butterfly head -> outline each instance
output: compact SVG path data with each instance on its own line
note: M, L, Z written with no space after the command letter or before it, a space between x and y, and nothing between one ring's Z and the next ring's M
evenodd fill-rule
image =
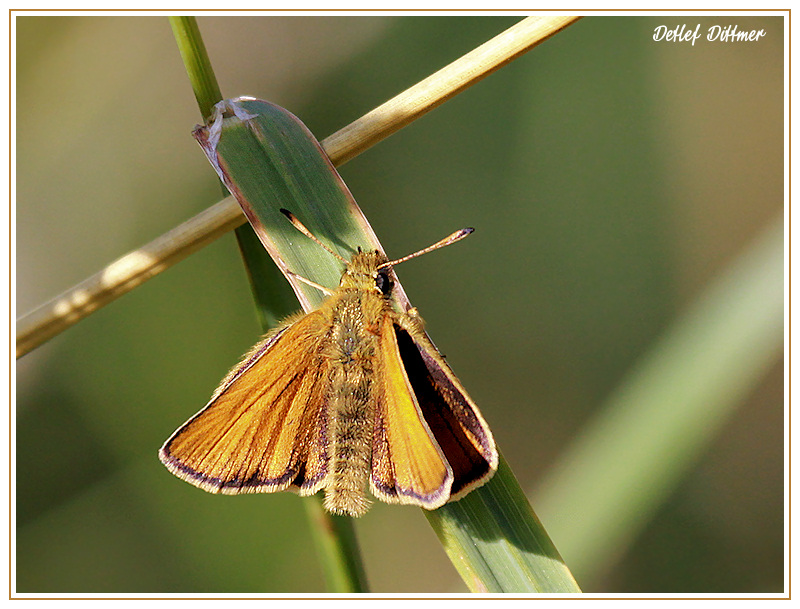
M402 262L451 244L462 239L473 232L474 228L464 228L435 243L428 247L398 259L389 261L380 251L362 251L360 247L349 262L340 255L317 238L289 211L285 209L279 209L299 231L314 241L340 260L347 264L340 283L340 288L370 291L374 290L386 297L390 295L394 286L394 282L392 278L392 267Z
M340 283L340 287L347 289L373 290L387 296L391 294L394 283L391 277L391 266L386 265L388 259L378 251L358 251L347 265Z

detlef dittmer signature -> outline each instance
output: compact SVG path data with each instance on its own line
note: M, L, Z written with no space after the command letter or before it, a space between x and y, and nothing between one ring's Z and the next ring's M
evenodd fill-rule
M694 29L684 24L674 27L659 25L654 29L653 40L657 42L689 42L694 46L695 42L703 36L710 42L755 42L768 35L765 29L740 30L737 25L712 25L704 32L700 31L701 25L697 24Z

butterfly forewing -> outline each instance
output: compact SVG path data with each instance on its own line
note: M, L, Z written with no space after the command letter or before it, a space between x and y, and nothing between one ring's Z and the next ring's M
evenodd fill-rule
M386 501L420 505L428 509L438 507L448 500L453 477L452 472L421 414L399 353L393 321L387 316L381 321L380 336L380 364L382 374L378 375L377 382L375 434L373 440L371 487L373 494Z
M305 494L314 492L324 480L326 469L325 439L322 434L328 361L320 355L320 345L325 335L325 323L321 315L313 312L281 330L255 348L228 376L207 406L173 434L161 449L161 459L173 473L207 491L227 493L278 491L295 485Z
M410 333L400 327L396 327L399 352L422 414L453 472L452 499L456 499L485 482L494 472L497 466L498 458L492 435L478 410L453 373L425 334L420 331Z

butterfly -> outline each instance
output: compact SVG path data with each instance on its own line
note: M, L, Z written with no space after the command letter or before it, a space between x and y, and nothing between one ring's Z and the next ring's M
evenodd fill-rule
M384 502L415 505L431 510L462 497L488 480L497 469L498 454L491 432L479 411L424 330L424 324L415 307L400 313L392 301L394 265L460 240L474 230L465 228L414 254L390 262L380 251L357 251L348 262L316 238L291 212L281 210L298 230L345 263L340 285L333 291L294 274L296 278L322 291L328 296L317 310L292 316L262 338L225 377L206 406L173 433L160 450L159 458L174 475L211 493L235 494L292 490L308 496L324 489L324 508L333 513L360 517L370 508L366 489Z

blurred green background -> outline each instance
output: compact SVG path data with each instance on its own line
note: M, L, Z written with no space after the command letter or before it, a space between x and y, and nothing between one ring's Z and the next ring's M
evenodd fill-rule
M784 20L778 17L587 17L341 168L341 173L392 257L412 252L463 226L476 226L476 234L462 244L402 265L399 277L434 339L481 408L509 462L585 592L779 592L784 587L784 378L780 335L755 380L746 388L662 498L592 563L581 562L581 541L568 538L577 521L591 517L592 501L563 510L541 487L573 442L653 346L772 221L782 218L784 195ZM322 592L323 582L297 495L219 497L204 493L170 475L157 459L157 449L179 424L204 405L217 383L258 336L253 304L234 238L228 235L18 361L16 392L16 584L18 592ZM166 18L110 16L16 18L17 78L16 306L21 315L220 199L216 177L190 133L200 117ZM201 17L198 21L225 97L252 95L286 106L321 139L518 21L519 17ZM466 590L419 509L378 505L356 524L373 592L458 592ZM681 24L767 30L758 43L655 43L653 28Z

